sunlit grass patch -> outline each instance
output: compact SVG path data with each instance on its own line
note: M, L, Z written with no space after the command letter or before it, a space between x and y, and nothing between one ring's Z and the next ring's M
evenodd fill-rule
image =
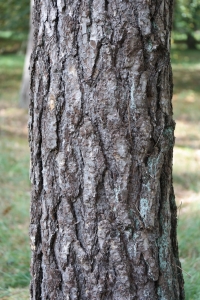
M29 288L27 287L25 288L10 288L6 290L1 290L0 288L0 299L3 300L28 300L29 298Z
M16 101L18 100L19 96L19 90L21 82L23 65L24 61L24 55L0 55L0 108L3 104L3 106L7 107L13 104L16 106Z
M8 54L10 55L0 55L0 63L1 73L6 72L7 75L8 70L10 70L14 71L14 73L19 70L22 72L22 70L24 59L24 55L12 54Z
M175 120L181 120L193 122L200 122L200 75L199 77L200 71L200 51L172 51L171 55L172 59L173 67L174 89L173 103L174 109L174 114Z
M181 186L183 190L189 190L193 191L198 192L200 191L200 161L199 152L198 150L187 147L175 147L174 152L174 173L173 177L174 179L174 183L179 185Z
M175 140L176 146L181 147L186 147L194 149L200 150L200 122L196 122L196 123L185 120L186 121L180 120L178 120L176 126L175 135L176 139ZM199 160L199 152L197 152L193 158L196 160Z
M1 135L7 136L8 137L12 135L23 136L27 139L27 133L28 115L27 110L16 107L10 106L12 107L5 107L0 109L0 119Z

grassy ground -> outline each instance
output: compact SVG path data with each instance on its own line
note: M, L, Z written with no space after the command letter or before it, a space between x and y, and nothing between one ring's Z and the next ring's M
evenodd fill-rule
M20 56L0 56L0 299L28 299L28 287L30 279L29 271L30 257L28 232L29 214L29 207L30 189L28 176L29 160L29 155L27 141L27 112L17 107L18 97L24 57Z
M195 51L191 52L185 51L172 51L172 58L174 78L174 116L177 124L175 133L176 137L176 145L174 151L174 181L176 197L179 208L178 233L180 254L185 282L186 300L200 300L200 240L199 236L200 228L200 143L200 83L199 79L200 69L200 51Z
M17 107L18 101L18 94L22 72L23 56L8 55L10 56L0 56L0 180L0 294L0 299L9 300L24 300L29 298L28 287L30 278L29 273L29 266L30 256L28 235L30 186L28 178L29 160L29 152L27 142L27 112ZM172 53L172 59L174 75L174 116L177 123L176 130L176 146L174 152L174 181L176 196L179 208L178 231L180 254L185 280L186 300L200 300L200 241L199 237L200 227L200 112L200 87L199 83L200 61L200 52L177 51L175 49Z

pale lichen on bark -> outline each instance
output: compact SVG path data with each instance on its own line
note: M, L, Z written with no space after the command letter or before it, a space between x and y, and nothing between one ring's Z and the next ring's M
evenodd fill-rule
M32 266L31 299L37 300L42 299L71 299L155 300L184 300L183 282L178 255L176 235L176 209L172 185L172 152L174 140L174 124L171 105L172 89L172 79L169 54L169 44L172 19L172 2L161 0L130 1L84 0L80 1L61 0L47 1L35 0L34 15L34 46L31 63L31 82L30 131L32 198L30 231L32 255Z

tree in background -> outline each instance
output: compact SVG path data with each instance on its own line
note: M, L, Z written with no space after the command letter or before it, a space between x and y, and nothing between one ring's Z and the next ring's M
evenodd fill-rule
M1 30L0 34L1 52L13 52L19 51L22 45L27 44L24 48L26 49L26 54L23 75L19 101L20 107L28 108L29 102L29 81L30 81L28 68L32 46L32 41L33 39L30 21L30 29L29 31L30 8L30 2L26 0L10 0L6 1L0 1L0 30ZM27 36L28 38L28 44L27 43ZM18 42L16 46L16 41Z
M183 281L176 237L177 211L172 183L172 162L175 124L172 117L172 75L170 63L170 35L172 20L172 1L123 1L119 0L107 1L102 0L46 1L36 0L33 12L34 26L34 42L31 64L30 141L31 155L31 172L32 190L30 232L32 254L31 271L32 275L31 288L31 299L71 299L92 300L97 299L134 300L180 300L184 299Z
M31 16L32 14L31 12L30 14L30 27L29 31L28 42L26 52L25 61L24 65L22 81L21 86L20 95L19 104L21 108L26 108L26 110L29 106L30 100L30 77L29 70L30 58L32 50L33 42L33 35L32 20ZM33 0L31 0L30 7L31 5L31 9L30 11L32 12Z
M197 42L195 38L194 34L196 31L200 31L200 4L199 0L175 0L174 22L174 31L180 33L182 33L186 35L186 42L189 49L196 49Z

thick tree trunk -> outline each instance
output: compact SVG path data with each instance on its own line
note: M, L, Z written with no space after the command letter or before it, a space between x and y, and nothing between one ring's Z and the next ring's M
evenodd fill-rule
M175 300L184 299L183 281L178 254L176 231L177 222L176 207L172 183L172 158L174 139L174 122L172 118L172 76L170 62L170 34L172 18L171 12L173 5L171 1L123 1L119 0L47 1L35 0L34 17L35 26L34 35L34 48L31 61L31 88L30 133L32 196L30 233L32 253L32 265L31 299L64 299L149 300Z

